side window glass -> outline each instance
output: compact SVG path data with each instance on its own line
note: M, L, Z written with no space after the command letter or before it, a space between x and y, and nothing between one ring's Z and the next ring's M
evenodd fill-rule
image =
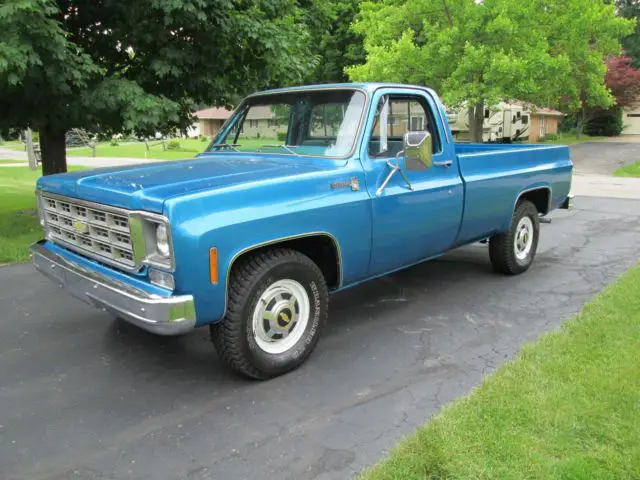
M368 145L368 152L371 157L382 157L386 158L395 156L402 150L404 134L411 131L429 131L432 135L433 149L436 153L440 151L438 134L432 114L426 102L416 97L391 97L385 96L379 101L374 120L374 125Z

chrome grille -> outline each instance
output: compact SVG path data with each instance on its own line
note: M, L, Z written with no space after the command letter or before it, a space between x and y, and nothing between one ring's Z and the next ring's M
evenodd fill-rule
M45 228L51 240L100 260L107 260L130 269L135 266L128 215L111 211L106 208L96 204L87 205L73 199L64 197L53 197L42 193L42 200L43 216L45 220Z

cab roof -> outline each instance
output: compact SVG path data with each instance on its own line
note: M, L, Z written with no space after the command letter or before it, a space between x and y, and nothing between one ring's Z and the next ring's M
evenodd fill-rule
M386 83L367 82L363 83L343 83L321 84L295 86L261 91L255 93L251 96L255 95L281 93L295 91L303 91L329 89L338 89L342 88L347 89L360 89L371 93L380 88L386 87L405 88L411 88L431 90L429 87L418 85L391 83Z

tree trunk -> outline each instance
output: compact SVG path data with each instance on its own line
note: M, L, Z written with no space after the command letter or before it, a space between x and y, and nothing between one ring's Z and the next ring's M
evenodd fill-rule
M32 133L31 129L27 128L23 133L24 137L25 148L27 152L28 161L30 169L33 170L37 170L37 161L33 144Z
M40 130L40 141L43 175L48 175L67 172L65 138L65 130L54 127L48 126Z
M482 143L483 141L484 110L484 102L475 105L475 107L468 107L469 127L471 141L475 143Z
M576 138L579 140L582 134L587 120L586 110L587 109L583 107L580 112L578 116L578 120L576 126Z

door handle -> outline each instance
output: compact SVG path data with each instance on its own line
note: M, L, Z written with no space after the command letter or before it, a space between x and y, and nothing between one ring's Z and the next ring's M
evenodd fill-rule
M452 160L446 160L444 161L436 162L432 162L432 164L433 166L450 167L452 166L453 162Z

